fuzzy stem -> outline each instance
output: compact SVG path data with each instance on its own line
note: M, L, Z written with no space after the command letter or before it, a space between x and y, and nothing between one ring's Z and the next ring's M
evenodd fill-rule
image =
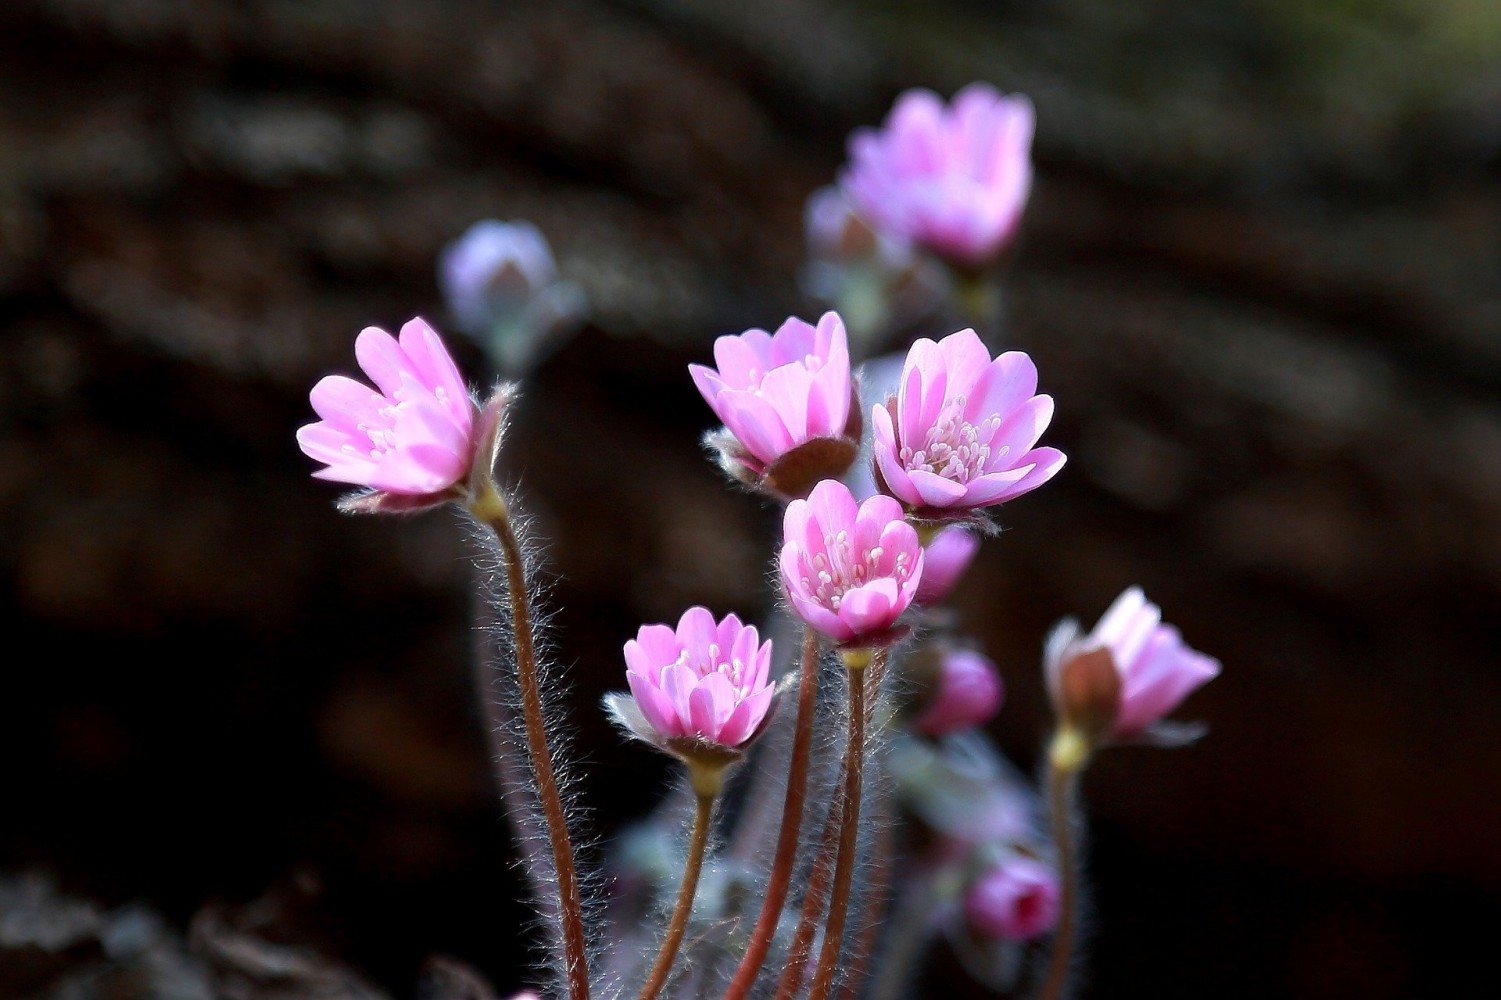
M841 949L857 846L866 726L866 679L863 666L857 666L848 657L849 669L849 734L846 748L845 785L843 797L839 851L834 876L823 943L808 1000L826 1000L834 978L836 965ZM877 657L885 658L884 648Z
M777 929L791 881L803 810L815 716L819 658L819 637L811 627L805 627L797 713L780 831L763 904L742 959L724 995L724 1000L744 1000L756 980Z
M826 815L817 850L804 892L804 900L792 942L788 950L785 967L778 984L776 1000L790 1000L801 984L817 922L823 912L823 901L833 869L834 855L839 834L838 820L842 812L842 789L845 784L843 762L833 790L833 797Z
M1076 944L1079 902L1078 897L1078 853L1074 827L1074 799L1078 777L1087 759L1087 746L1072 729L1064 728L1055 734L1048 753L1047 791L1052 835L1056 852L1061 882L1059 923L1054 934L1046 977L1037 995L1038 1000L1061 1000L1067 993L1072 960Z
M696 797L696 812L682 879L676 903L656 959L637 1000L654 1000L667 980L688 923L707 846L710 828L710 821L715 795L699 792Z
M524 558L509 516L507 505L493 485L487 483L469 505L470 514L493 530L501 551L507 579L507 594L527 742L558 881L559 907L566 974L570 1000L588 1000L590 992L582 901L573 848L567 829L566 818L547 741Z
M876 824L873 839L870 878L860 898L860 907L856 921L859 928L852 957L838 995L839 1000L856 1000L862 981L873 958L883 925L893 865L894 838L889 795L877 795ZM871 677L872 687L878 690L877 678Z

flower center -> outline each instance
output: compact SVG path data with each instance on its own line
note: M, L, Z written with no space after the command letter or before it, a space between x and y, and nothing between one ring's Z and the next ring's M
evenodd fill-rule
M841 530L835 534L824 536L825 553L818 553L803 565L813 572L803 578L804 585L818 603L832 611L838 611L847 592L858 588L877 578L889 577L903 582L911 575L910 555L905 552L897 553L894 566L888 571L879 565L885 553L883 547L878 545L860 553L853 552L848 531Z
M716 673L726 677L739 696L743 698L750 694L750 682L753 678L748 672L746 662L737 657L727 657L718 643L710 643L701 657L694 658L686 648L680 654L676 664L690 668L700 679Z
M923 469L950 480L963 484L986 472L991 456L990 442L1001 422L999 415L992 414L976 425L963 418L966 397L960 396L947 402L938 419L928 430L919 451L906 444L899 451L900 459L908 470ZM1001 458L1008 449L1003 447L995 456Z

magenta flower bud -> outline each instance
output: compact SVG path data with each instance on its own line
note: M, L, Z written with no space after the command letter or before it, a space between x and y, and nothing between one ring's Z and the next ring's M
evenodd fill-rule
M1120 595L1089 635L1079 638L1077 622L1065 621L1049 638L1045 661L1049 689L1059 718L1093 741L1177 744L1198 736L1197 727L1169 725L1162 721L1188 694L1220 673L1220 662L1187 646L1176 628L1162 623L1160 608L1147 601L1141 589L1133 586ZM1113 668L1114 676L1099 676Z
M364 329L356 340L355 351L359 364L376 388L338 374L320 379L309 396L320 421L301 427L296 438L306 455L327 465L313 476L404 497L442 499L440 495L466 478L474 460L476 406L442 340L424 320L416 318L403 325L398 339L375 327Z
M1022 95L1004 96L989 84L976 82L959 91L948 107L931 91L913 88L898 97L881 130L859 129L851 135L848 146L850 162L839 181L855 207L878 231L916 242L957 265L976 269L992 262L1011 241L1017 229L1030 192L1032 177L1030 154L1035 115L1030 101Z
M922 579L914 602L925 607L941 603L950 593L977 553L981 540L976 533L963 526L953 525L941 528L925 547L925 565Z
M720 451L722 464L737 478L763 484L784 495L803 495L817 480L841 475L851 464L858 450L859 420L856 412L852 426L852 384L846 332L838 313L828 312L813 326L795 317L787 319L774 335L759 329L717 338L714 349L717 369L690 364L690 373L705 400L724 423L730 437L711 435L708 442Z
M906 522L900 505L889 497L876 494L858 505L847 487L832 479L818 483L806 500L793 500L784 514L784 540L779 559L780 578L795 613L816 630L840 644L851 647L888 645L898 619L912 602L922 577L924 555L915 530Z
M976 651L960 648L947 648L939 651L929 693L921 710L911 723L917 731L935 738L986 723L996 715L1003 701L1004 691L1002 680L993 661Z
M634 718L621 711L620 698L607 704L633 734L677 756L693 758L702 750L714 755L740 750L756 736L768 717L776 687L769 678L772 642L760 643L757 628L745 625L732 613L717 623L708 609L693 606L682 615L676 629L664 624L646 625L623 647Z
M973 329L964 329L937 342L924 338L914 343L907 356L895 398L872 409L876 469L886 489L922 517L951 517L1010 500L1047 482L1067 460L1056 448L1034 446L1052 418L1054 400L1048 395L1035 395L1038 373L1027 354L1012 350L993 359Z
M1052 930L1059 916L1060 890L1058 875L1045 865L1029 857L1014 855L995 864L980 875L965 893L963 904L966 920L972 932L979 938L1025 941L1036 938Z

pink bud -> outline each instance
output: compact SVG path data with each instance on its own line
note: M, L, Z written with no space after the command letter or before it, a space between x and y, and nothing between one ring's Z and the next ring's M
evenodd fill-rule
M990 867L967 890L964 897L964 911L968 925L977 936L989 939L1028 940L1041 936L1053 928L1058 918L1060 889L1057 874L1037 860L1015 854Z
M857 129L849 139L849 164L839 181L858 211L880 232L912 240L958 265L978 268L991 262L1009 244L1017 229L1030 192L1032 177L1030 150L1034 128L1034 111L1029 99L1020 95L1005 96L989 84L976 82L961 90L947 107L931 90L912 89L899 96L881 129Z
M914 597L923 572L923 552L915 531L905 520L900 505L888 496L876 495L857 505L848 488L834 480L823 480L805 500L792 500L784 514L784 539L779 560L780 577L794 612L812 627L837 642L848 645L883 645Z
M418 317L403 325L398 339L373 326L362 331L355 343L356 358L376 388L340 375L323 378L311 391L312 406L322 420L300 428L297 437L300 447L310 457L327 465L315 477L372 488L385 493L416 497L440 494L466 478L474 458L476 408L457 368L437 333Z
M994 663L978 652L961 648L945 649L938 656L934 688L921 712L913 721L914 728L929 736L936 737L983 724L995 716L1003 700L1003 684Z
M1063 465L1066 457L1054 447L1034 447L1053 415L1053 399L1036 393L1037 369L1024 352L1009 351L993 359L973 329L965 329L936 342L925 338L915 342L908 353L895 399L872 409L876 468L888 491L923 516L940 517L1002 503L1046 483Z
M923 577L914 602L925 607L939 604L947 597L978 551L980 544L979 536L965 527L954 525L941 529L925 547L925 563Z

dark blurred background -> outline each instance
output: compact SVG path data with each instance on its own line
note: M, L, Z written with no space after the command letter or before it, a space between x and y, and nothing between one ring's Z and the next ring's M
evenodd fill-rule
M1058 481L1012 505L964 587L960 612L1004 669L1011 699L992 732L1029 768L1047 725L1036 665L1045 628L1065 613L1091 619L1133 581L1226 670L1179 714L1210 721L1211 735L1191 751L1112 750L1088 776L1096 918L1087 997L1489 996L1501 910L1501 635L1501 6L1481 0L1017 0L925 3L383 0L6 0L0 15L0 618L7 644L0 721L0 870L47 874L0 889L0 902L50 913L62 895L95 900L93 930L50 950L0 920L0 994L139 996L107 972L124 912L171 938L193 924L199 954L250 942L235 926L318 950L371 988L410 997L428 954L455 955L509 990L525 982L524 914L471 697L467 543L447 513L408 520L342 519L292 440L316 377L352 365L352 337L364 324L444 317L434 283L434 254L479 217L535 220L594 304L594 320L531 380L506 457L547 542L558 634L599 830L644 813L667 780L646 753L620 749L594 706L622 677L622 639L694 602L760 616L774 516L722 484L696 442L711 420L684 371L719 335L814 310L797 292L803 199L837 171L849 128L879 121L901 87L989 81L1036 101L1038 181L1006 292L1009 342L1033 353L1059 409L1049 440L1073 457Z

